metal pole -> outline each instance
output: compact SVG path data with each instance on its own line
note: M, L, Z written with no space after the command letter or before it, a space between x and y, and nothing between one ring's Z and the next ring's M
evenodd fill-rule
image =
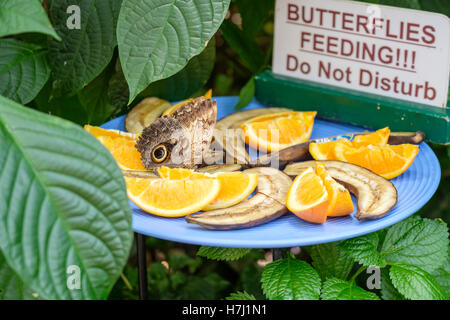
M139 233L135 233L135 237L137 249L138 272L139 292L139 296L140 300L147 300L148 296L148 291L147 270L146 255L145 236Z
M273 261L274 261L285 258L286 254L289 250L289 248L274 248L272 249L272 253Z

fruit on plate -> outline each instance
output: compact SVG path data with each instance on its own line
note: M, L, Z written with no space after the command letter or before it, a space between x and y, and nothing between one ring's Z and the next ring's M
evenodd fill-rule
M277 169L260 167L245 170L244 173L258 175L258 183L255 195L235 205L228 208L212 210L197 214L193 214L185 217L187 222L197 224L207 229L220 230L226 230L247 228L262 224L273 220L284 214L287 210L285 204L287 192L292 181L287 175Z
M329 198L327 190L320 176L316 174L313 168L305 168L295 179L288 191L286 203L288 209L303 220L314 223L322 224L326 221L329 205Z
M162 114L162 116L170 116L180 107L184 105L189 102L193 101L196 98L189 98L178 103L165 110ZM207 99L211 99L212 95L212 89L209 89L205 94L203 97L204 97Z
M238 171L239 172L225 172L214 174L219 179L221 186L220 192L214 201L202 210L206 211L217 209L227 208L239 203L247 198L255 189L258 183L258 175L253 173L246 173Z
M125 127L127 131L131 133L140 134L143 130L145 128L155 121L156 119L160 117L165 110L171 107L170 102L154 97L149 97L144 99L131 110L127 115L125 119Z
M203 211L225 208L235 205L248 197L253 192L257 185L258 179L257 174L245 173L240 171L232 172L217 172L212 174L195 172L194 170L179 168L160 167L157 170L159 176L164 179L178 180L185 179L218 179L220 182L221 188L218 195L214 201L202 209Z
M352 141L348 139L344 138L338 139L334 141L322 142L321 143L315 142L311 142L309 145L309 151L312 157L316 160L337 160L335 153L336 144L341 143L347 145L347 146L357 148L370 145L386 145L389 139L390 135L390 131L389 127L385 127L372 133L356 135Z
M214 142L218 145L218 149L225 151L226 158L232 158L233 162L238 164L247 165L251 162L250 157L246 150L245 143L242 136L242 130L240 127L243 123L253 118L264 115L285 112L291 112L291 109L282 108L278 108L260 108L236 112L225 117L218 121L216 124L214 136Z
M187 215L201 210L215 199L219 193L220 189L220 183L218 179L203 178L195 179L179 179L175 180L155 178L144 178L125 176L128 196L137 206L146 211L155 215L166 217L178 217Z
M337 143L335 150L336 158L339 160L354 164L366 168L387 179L392 179L400 175L410 167L419 151L419 147L416 145L408 144L396 145L374 146L370 145L365 147L353 148L341 143Z
M327 171L324 165L320 162L316 162L316 173L322 180L326 188L329 198L329 203L328 207L327 216L337 217L338 216L344 216L348 215L352 213L354 209L352 200L349 191L342 185L334 180Z
M93 135L109 150L122 170L133 170L144 171L146 170L141 161L141 157L138 151L135 147L136 143L137 135L120 131L119 130L105 129L98 127L88 125L84 125L84 129Z
M356 135L352 141L351 142L352 146L357 148L359 147L371 145L386 145L388 142L390 135L390 131L389 127L385 127L374 132L367 134Z
M263 115L251 119L242 124L243 136L244 141L250 146L256 149L270 152L274 151L278 151L286 148L309 140L313 129L314 121L317 112L292 112L294 111Z
M384 216L394 207L397 202L397 191L393 184L388 180L362 167L348 163L339 161L320 161L325 167L330 176L343 185L352 193L357 197L357 212L354 216L359 219L377 219ZM316 168L316 161L306 161L304 162L298 162L287 165L283 172L291 176L296 176L308 168Z

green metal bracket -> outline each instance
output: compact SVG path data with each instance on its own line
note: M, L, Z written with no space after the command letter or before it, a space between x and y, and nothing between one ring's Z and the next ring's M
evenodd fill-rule
M256 76L256 97L261 103L274 106L286 107L301 111L314 110L318 111L318 116L325 119L352 124L374 129L378 129L387 126L393 131L424 131L428 141L443 144L450 144L450 102L447 108L440 108L356 91L323 84L276 75L270 71L266 71Z

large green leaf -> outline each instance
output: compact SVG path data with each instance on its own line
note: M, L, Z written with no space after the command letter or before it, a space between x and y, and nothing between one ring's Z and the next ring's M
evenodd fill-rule
M33 291L26 285L22 281L18 275L10 267L7 263L1 251L0 252L0 300L28 300L35 299L36 295L33 296Z
M379 300L379 297L375 293L367 291L358 286L352 281L346 281L339 279L335 278L331 278L324 282L322 289L321 296L322 300Z
M231 248L217 247L201 246L196 254L211 260L223 260L230 261L237 260L241 258L249 253L251 249L243 248Z
M375 266L384 267L386 264L381 255L377 249L379 244L379 240L378 233L374 232L366 235L344 241L341 246L352 258L359 263L365 266Z
M446 261L441 267L437 269L432 272L432 275L437 282L445 291L448 297L450 297L450 256L448 256Z
M122 0L81 0L76 3L80 7L81 13L81 29L68 29L67 24L68 15L66 12L67 8L74 3L72 0L60 0L51 2L50 16L57 32L62 37L62 41L51 40L49 46L50 50L49 55L49 60L54 80L54 88L61 94L71 94L76 92L81 89L98 76L111 60L116 43L115 28L120 7Z
M49 80L31 104L34 108L45 113L61 117L81 125L88 123L88 115L85 108L77 95L71 96L55 96L52 86L52 79Z
M34 45L24 43L14 39L0 39L0 94L21 103L25 104L34 99L49 78L50 72L46 59L46 51Z
M389 272L394 287L404 296L409 299L416 300L443 300L448 298L445 292L431 275L422 269L413 265L401 264L392 265Z
M46 13L39 0L0 0L0 37L28 32L37 32L47 34L59 40L61 40L52 27Z
M189 97L204 86L208 80L214 67L215 59L215 41L213 37L207 47L198 55L192 58L188 63L181 71L170 77L162 80L157 81L149 85L140 95L141 97L155 96L165 100L174 101L180 100Z
M381 291L380 289L381 297L385 300L405 300L405 299L398 291L393 285L391 279L390 280L389 269L385 268L381 270Z
M352 258L341 248L337 242L333 242L335 243L330 243L312 246L310 254L312 258L312 264L316 269L319 273L323 281L333 277L345 280L352 269L354 262Z
M221 31L225 39L228 43L236 52L243 61L246 66L254 73L261 71L261 68L264 67L265 61L265 57L263 53L256 42L252 39L249 40L241 29L230 20L225 20L221 27Z
M263 291L269 299L278 300L314 300L319 299L321 282L320 278L317 272L307 263L289 256L288 258L277 260L267 265L264 269L262 277L262 283Z
M253 100L255 93L255 81L253 76L244 86L240 91L239 100L234 109L237 110L243 109L245 107Z
M102 299L106 298L127 260L132 241L131 216L124 181L120 170L109 152L93 137L77 126L67 121L26 108L0 96L0 182L0 247L8 263L26 284L46 299ZM77 267L80 272L80 289L69 289L67 283L76 283Z
M227 12L230 0L129 0L123 2L117 27L117 35L120 58L124 74L130 89L130 102L152 82L169 77L184 68L190 59L200 53L206 47L208 42L220 26Z
M414 216L395 225L388 230L381 251L382 256L388 264L397 263L404 263L417 266L426 271L430 272L439 267L447 260L449 239L448 228L444 222L436 220L424 219Z
M115 111L116 107L111 102L108 92L111 77L113 73L113 65L108 67L95 79L78 93L78 99L86 111L87 117L87 123L94 125L100 125L107 121Z

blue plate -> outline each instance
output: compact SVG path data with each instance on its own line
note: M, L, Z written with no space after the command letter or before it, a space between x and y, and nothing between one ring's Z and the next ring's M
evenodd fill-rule
M380 219L371 221L359 221L352 216L331 218L323 225L317 225L306 222L289 213L284 216L273 221L256 227L238 230L220 231L206 230L196 225L186 223L184 218L166 218L154 216L141 210L130 201L133 212L133 228L135 232L162 239L191 244L243 248L276 248L309 245L336 241L355 237L376 231L390 226L406 218L419 210L434 194L439 184L441 171L437 157L426 143L421 143L420 151L414 162L408 170L400 176L392 180L398 191L398 203L386 216ZM312 138L320 138L344 133L364 131L364 128L316 119L315 123ZM237 97L217 97L219 119L231 113L237 101ZM104 128L124 130L124 117L119 117L103 125ZM260 103L253 101L246 109L264 107Z

